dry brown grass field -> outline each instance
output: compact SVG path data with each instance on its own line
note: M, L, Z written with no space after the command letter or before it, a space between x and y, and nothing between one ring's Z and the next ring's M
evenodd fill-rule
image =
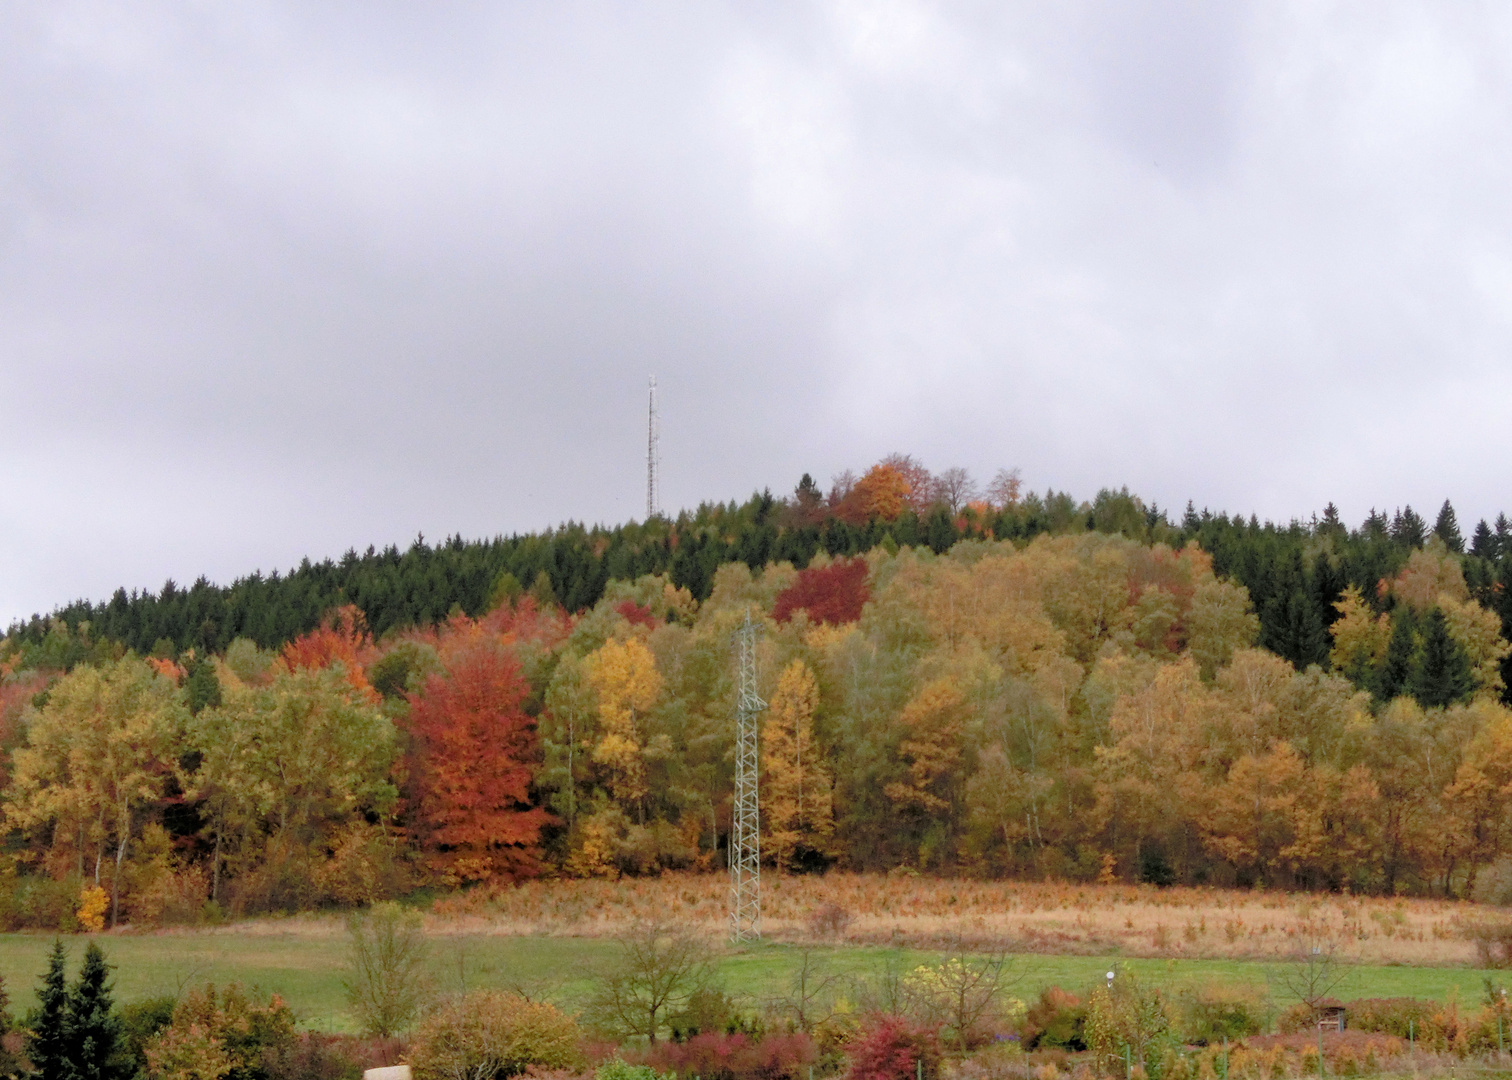
M1359 964L1473 965L1477 951L1461 930L1491 910L1466 902L1197 888L969 881L898 875L832 873L821 876L766 876L763 880L764 936L779 942L927 947L958 937L965 943L1004 944L1016 952L1166 958L1272 959L1321 942ZM536 881L513 887L478 889L437 899L429 916L430 932L549 937L601 937L615 934L633 919L675 919L714 936L725 932L728 880L720 874L675 874L653 879ZM844 913L840 932L816 924L815 914L828 905Z

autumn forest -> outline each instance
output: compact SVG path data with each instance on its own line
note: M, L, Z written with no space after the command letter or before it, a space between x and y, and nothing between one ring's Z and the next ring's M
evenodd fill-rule
M12 626L0 643L0 798L5 838L0 927L186 922L553 876L610 877L723 866L732 792L733 630L747 614L760 623L762 854L775 873L844 869L1020 879L1225 885L1512 899L1512 527L1504 516L1463 531L1448 501L1429 519L1404 506L1348 526L1334 510L1282 525L1186 507L1177 517L1122 489L1087 500L1026 490L1011 470L981 486L962 468L935 473L898 454L823 489L806 475L794 489L612 528L568 525L539 534L374 550L217 586L205 581L72 603Z

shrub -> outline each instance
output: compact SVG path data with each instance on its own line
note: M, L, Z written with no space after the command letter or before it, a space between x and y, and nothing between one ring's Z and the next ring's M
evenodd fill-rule
M146 1041L142 1049L151 1075L180 1080L218 1080L222 1075L241 1080L264 1076L263 1061L269 1053L277 1053L296 1040L294 1014L276 994L265 1000L254 999L237 983L219 990L209 984L184 996L174 1007L171 1024Z
M365 916L355 914L349 918L349 974L344 983L348 999L356 1011L365 1034L386 1037L406 1028L418 1010L424 991L421 970L426 958L426 943L419 912L404 909L392 901L375 905Z
M851 913L843 907L833 902L826 902L815 909L809 918L809 929L815 936L830 937L839 937L845 932L852 920Z
M704 1080L800 1080L819 1060L818 1048L810 1037L802 1033L775 1035L758 1038L742 1033L728 1034L706 1033L691 1037L682 1043L656 1043L633 1056L636 1062L681 1077L700 1077Z
M478 991L452 999L430 1013L418 1024L410 1052L416 1080L485 1080L520 1075L531 1064L548 1068L568 1068L581 1065L580 1034L574 1019L549 1003L529 1001L516 995L495 991Z
M1234 1076L1252 1074L1251 1064L1259 1064L1258 1075L1283 1075L1287 1070L1277 1066L1288 1065L1291 1074L1317 1075L1317 1033L1295 1033L1287 1035L1250 1037L1231 1054L1229 1073ZM1405 1054L1409 1048L1406 1041L1390 1035L1346 1030L1340 1033L1329 1032L1324 1035L1324 1057L1327 1071L1336 1075L1358 1075L1380 1072L1390 1059ZM1269 1073L1265 1070L1267 1061L1271 1063Z
M1182 1006L1183 1036L1188 1043L1206 1045L1235 1041L1259 1033L1264 1026L1265 1010L1262 998L1249 988L1209 984L1190 989L1183 994Z
M176 1025L163 1031L146 1045L145 1052L149 1076L156 1080L221 1080L232 1072L233 1063L222 1041L203 1024L193 1023L180 1026Z
M318 865L315 883L321 896L342 905L376 904L401 895L411 889L412 875L391 835L378 826L360 820L350 823L333 840L331 858Z
M147 1063L145 1048L152 1038L171 1024L177 1000L170 996L160 996L125 1003L120 1009L120 1024L121 1042L124 1052L134 1063L137 1071L145 1070Z
M144 828L132 861L126 865L123 877L123 906L132 924L147 925L195 922L200 915L209 892L209 881L203 867L185 867L174 851L171 837L161 825L150 823Z
M231 879L225 886L230 911L236 915L274 912L293 913L313 907L320 898L318 878L321 865L312 850L300 849L270 838L261 859L249 870Z
M1485 869L1477 876L1472 898L1479 903L1501 906L1512 906L1512 856L1504 856Z
M1481 968L1512 968L1512 920L1501 918L1484 918L1462 924L1462 934L1475 945Z
M1009 1037L996 1040L970 1056L945 1067L946 1080L1031 1080L1043 1066L1049 1064L1064 1065L1064 1062L1054 1062L1054 1055L1066 1056L1063 1051L1036 1053L1027 1058L1020 1039Z
M903 1017L894 1015L873 1016L847 1047L847 1080L915 1080L918 1074L918 1063L923 1062L923 1074L926 1080L935 1080L939 1074L941 1054L937 1030L917 1025Z
M1055 986L1050 986L1043 990L1038 1001L1027 1010L1021 1038L1026 1048L1051 1048L1079 1051L1087 1049L1084 1029L1087 1011L1085 1003L1075 995Z
M669 1022L674 1041L680 1041L702 1034L732 1032L739 1029L740 1019L735 1003L727 993L712 987L701 987L689 995L682 1009L670 1017Z
M1365 1032L1379 1032L1406 1038L1410 1036L1421 1038L1441 1007L1437 1002L1404 997L1392 998L1360 999L1348 1003L1346 1007L1346 1024L1349 1029Z
M594 1072L594 1080L663 1080L662 1075L653 1068L645 1065L632 1065L616 1057L599 1066Z
M56 880L44 874L19 876L0 883L0 927L6 930L27 929L41 929L75 934L80 928L77 915L83 880L73 873Z
M1131 972L1121 971L1111 988L1099 987L1090 995L1085 1029L1087 1045L1098 1067L1110 1070L1122 1069L1126 1061L1139 1066L1154 1080L1160 1080L1168 1060L1178 1046L1164 1000L1157 991L1146 991Z
M350 1041L337 1036L307 1032L301 1034L294 1040L269 1049L263 1056L262 1068L269 1080L360 1080L364 1069L352 1052Z
M110 905L109 894L98 884L88 884L80 891L79 902L75 915L81 928L88 933L98 933L104 929L105 917Z

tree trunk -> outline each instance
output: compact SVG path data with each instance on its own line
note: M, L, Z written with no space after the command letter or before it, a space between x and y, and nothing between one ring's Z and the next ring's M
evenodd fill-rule
M113 930L117 925L119 912L119 891L122 865L128 842L130 829L130 815L128 810L118 845L115 860L115 871L112 884L112 912L111 925Z

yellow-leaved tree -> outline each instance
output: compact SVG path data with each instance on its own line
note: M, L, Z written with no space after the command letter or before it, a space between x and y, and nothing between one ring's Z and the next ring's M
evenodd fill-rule
M1244 586L1215 580L1205 580L1195 586L1186 618L1188 651L1199 667L1203 679L1212 679L1217 670L1228 665L1235 651L1252 646L1259 632L1259 619L1252 611L1248 592Z
M1449 634L1466 652L1476 686L1475 698L1491 701L1498 700L1505 685L1501 673L1501 663L1512 647L1501 635L1501 620L1496 614L1472 600L1461 601L1446 593L1440 595L1438 603L1444 614Z
M46 705L30 714L24 744L14 752L14 773L6 797L5 817L11 828L51 830L55 845L73 846L80 873L85 872L86 853L93 855L93 880L100 885L103 862L111 857L112 926L118 917L121 870L141 806L160 796L188 715L173 683L135 656L99 666L80 665L52 686Z
M587 680L597 694L600 723L599 737L592 751L592 759L607 771L607 787L614 797L628 804L635 804L644 818L643 800L647 792L640 717L658 701L664 684L650 650L638 636L622 640L610 639L587 659Z
M1346 586L1341 597L1334 605L1339 617L1329 628L1334 640L1330 655L1332 669L1342 673L1357 683L1363 682L1367 674L1385 659L1392 632L1390 620L1385 614L1376 615L1365 602L1358 588L1352 584Z
M815 675L804 661L796 658L784 669L771 700L762 732L761 763L761 819L764 835L762 844L780 870L791 866L799 846L823 854L833 833L832 778L813 732L813 715L820 699Z
M904 734L898 750L908 768L905 779L885 784L884 793L901 808L920 812L926 816L941 815L950 808L957 794L963 750L962 743L970 707L964 695L951 679L941 678L925 684L902 710L897 723Z

